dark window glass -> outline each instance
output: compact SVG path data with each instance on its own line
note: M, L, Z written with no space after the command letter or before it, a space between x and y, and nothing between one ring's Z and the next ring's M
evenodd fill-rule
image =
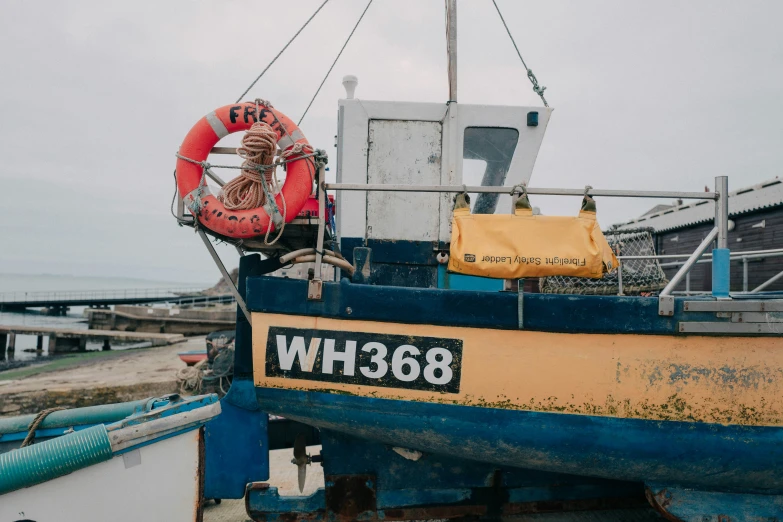
M467 185L498 186L504 186L508 171L519 137L519 132L512 128L482 127L467 127L464 133L463 156L463 183ZM499 194L480 194L471 201L472 213L483 214L490 214L495 213L497 205Z

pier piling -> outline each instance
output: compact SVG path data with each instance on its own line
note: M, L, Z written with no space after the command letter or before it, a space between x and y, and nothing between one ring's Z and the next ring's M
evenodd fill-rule
M153 346L162 346L185 341L185 337L180 334L166 334L124 331L116 331L89 329L75 329L52 327L17 325L0 325L0 348L4 348L6 338L8 343L8 357L12 359L15 346L16 335L29 335L37 337L37 346L36 350L39 354L43 352L43 337L48 335L48 352L51 356L56 353L82 352L86 350L88 341L102 343L102 350L112 350L112 343L129 343L148 342Z
M12 332L8 334L8 346L7 350L9 359L13 359L15 351L16 339L16 333Z

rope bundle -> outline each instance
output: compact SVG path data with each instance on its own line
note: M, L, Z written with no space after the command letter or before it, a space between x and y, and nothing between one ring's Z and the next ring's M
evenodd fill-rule
M274 156L277 149L277 135L270 125L262 121L253 124L242 139L241 145L237 150L237 154L244 159L240 176L236 177L225 185L218 199L230 210L246 210L261 207L267 202L267 191L272 196L280 191L280 187L276 175L276 166L274 162Z
M179 383L180 389L180 394L185 395L197 394L201 391L203 376L203 371L202 367L206 365L207 360L205 359L193 366L188 366L179 370L176 374L176 378Z

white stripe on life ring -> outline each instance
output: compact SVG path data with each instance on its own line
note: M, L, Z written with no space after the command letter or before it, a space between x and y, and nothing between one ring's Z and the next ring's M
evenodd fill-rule
M221 139L229 134L228 130L223 123L218 117L214 111L205 116L208 122L219 139Z
M285 134L279 139L277 144L280 149L284 150L294 145L298 141L304 138L304 136L300 130L296 128L296 130L289 134Z

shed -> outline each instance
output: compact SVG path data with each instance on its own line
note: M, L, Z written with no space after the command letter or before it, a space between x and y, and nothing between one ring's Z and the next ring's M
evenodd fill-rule
M729 246L733 257L736 253L783 248L783 180L777 178L737 190L729 193ZM702 200L684 205L680 200L669 206L659 205L637 218L615 226L620 229L646 227L652 228L657 254L691 254L707 235L714 225L715 206L711 201ZM751 290L783 271L783 255L747 260L747 285L744 285L744 266L740 258L731 262L731 291ZM690 291L707 291L711 289L711 263L700 263L690 272ZM783 291L783 277L764 289L768 291ZM664 267L667 277L671 278L677 271L677 267ZM685 280L675 290L685 290ZM662 265L670 260L661 260Z

